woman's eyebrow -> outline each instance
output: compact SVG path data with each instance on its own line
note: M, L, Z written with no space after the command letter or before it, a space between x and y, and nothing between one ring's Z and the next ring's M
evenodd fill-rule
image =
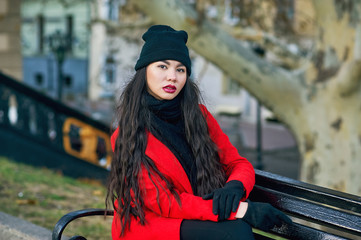
M170 65L170 62L167 60L161 60L161 62L166 63L164 64ZM179 67L185 67L185 65L181 63L180 63L176 66Z

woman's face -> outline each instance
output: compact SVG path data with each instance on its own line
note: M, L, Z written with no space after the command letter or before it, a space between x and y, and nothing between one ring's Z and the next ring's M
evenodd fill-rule
M147 89L150 95L154 97L159 100L172 100L177 96L184 86L186 82L187 76L186 67L181 63L177 61L173 60L166 60L154 62L148 65L146 69Z

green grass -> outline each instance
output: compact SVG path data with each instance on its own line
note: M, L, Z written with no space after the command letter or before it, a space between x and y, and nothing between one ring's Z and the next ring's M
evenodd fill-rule
M106 190L99 182L93 181L78 180L63 176L59 173L45 168L38 168L23 164L13 162L0 156L0 211L25 220L46 228L52 230L56 222L65 214L71 211L88 208L105 208L104 202ZM73 221L69 224L64 233L66 236L81 235L86 236L88 240L97 239L111 239L111 217L105 218L101 216L99 217L90 217Z
M253 227L253 230L252 228L253 232L263 236L265 236L272 239L277 240L286 240L288 239L278 236L277 236L273 234L261 231L262 230L254 229Z

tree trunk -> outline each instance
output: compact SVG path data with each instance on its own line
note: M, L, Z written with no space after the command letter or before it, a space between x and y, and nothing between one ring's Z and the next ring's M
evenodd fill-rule
M311 183L355 194L361 194L361 176L359 172L361 168L361 71L360 51L361 34L359 6L344 6L346 1L315 1L315 6L319 30L316 56L302 68L296 71L287 71L259 58L250 50L242 46L240 42L212 23L198 15L196 11L183 1L177 0L135 0L134 3L157 24L165 24L170 25L176 29L185 29L189 34L189 46L198 53L217 66L232 78L236 80L267 107L275 113L293 132L303 159L301 169L301 180ZM353 0L346 3L356 5ZM355 18L359 21L350 22Z
M322 89L318 89L316 93L317 97L306 98L300 113L294 116L290 125L298 142L298 147L303 159L301 166L301 179L307 182L351 193L357 194L361 194L361 176L360 172L361 168L361 136L360 132L361 106L360 91L352 97L344 98L337 94L330 94L329 86Z

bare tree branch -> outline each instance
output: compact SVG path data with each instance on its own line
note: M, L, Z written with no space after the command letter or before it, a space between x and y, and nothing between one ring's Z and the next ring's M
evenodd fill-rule
M266 32L256 30L252 28L232 28L228 31L234 38L239 39L246 40L256 42L258 43L269 51L271 50L274 54L278 56L281 63L277 63L277 65L282 65L287 66L288 69L294 69L299 68L301 64L310 61L306 58L304 58L298 53L290 50L290 46L283 42L278 38L273 35Z

